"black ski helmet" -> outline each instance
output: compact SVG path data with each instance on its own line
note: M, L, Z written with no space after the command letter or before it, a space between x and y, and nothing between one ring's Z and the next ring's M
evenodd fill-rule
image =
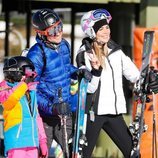
M32 24L35 30L38 32L39 29L39 31L43 31L45 30L51 26L57 23L57 22L61 22L61 26L62 24L61 19L59 17L53 10L49 9L45 8L47 9L42 9L33 14L32 20Z
M32 64L31 60L26 57L22 56L16 56L5 60L4 63L3 71L5 79L10 79L15 82L19 82L21 80L22 76L25 76L26 74L26 70L27 68L31 69L34 74L34 71L35 69L33 63Z

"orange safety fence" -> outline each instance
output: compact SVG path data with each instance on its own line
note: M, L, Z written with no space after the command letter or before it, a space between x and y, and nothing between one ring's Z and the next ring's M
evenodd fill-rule
M153 96L155 97L149 96L151 98L151 102L146 104L145 112L144 113L145 123L148 127L147 131L144 133L142 135L140 147L141 155L142 158L152 158L155 151L152 151L155 149L152 142L156 140L157 146L158 144L158 107L157 109L158 103L158 94L157 94ZM158 27L153 27L155 28L135 28L134 33L134 39L133 56L133 60L136 65L139 69L141 68L142 60L143 41L144 37L144 32L148 30L152 30L155 31L154 36L150 61L150 66L154 66L158 71ZM155 123L156 130L156 134L157 138L155 139L152 138L154 138L153 135L153 123L154 121L153 116L155 116L156 125ZM134 102L133 110L133 114L132 116L134 117L136 110L136 103ZM156 149L157 151L158 153L158 149Z

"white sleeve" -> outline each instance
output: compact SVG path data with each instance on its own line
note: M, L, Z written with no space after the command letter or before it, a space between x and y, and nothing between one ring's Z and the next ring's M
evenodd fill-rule
M88 84L88 87L87 92L89 93L93 93L97 90L99 83L100 77L93 76L91 80Z
M134 83L139 79L140 73L138 69L135 64L134 64L130 58L123 53L122 54L122 62L123 70L123 74L127 80L132 81L130 82Z
M96 76L93 75L92 79L91 80L88 84L88 87L87 92L89 93L93 93L97 90L99 83L100 77ZM90 71L92 70L92 68L90 62L89 55L88 57L87 53L84 54L85 59L86 69Z

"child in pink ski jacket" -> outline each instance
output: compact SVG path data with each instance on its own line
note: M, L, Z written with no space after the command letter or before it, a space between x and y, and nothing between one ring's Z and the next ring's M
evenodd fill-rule
M6 60L4 64L3 72L4 74L5 80L0 83L0 103L3 107L4 129L4 138L5 154L10 158L38 158L39 156L42 158L46 158L48 154L47 145L47 141L41 117L39 115L37 108L36 91L35 91L37 82L33 82L35 75L34 67L32 63L28 58L21 56L17 56Z

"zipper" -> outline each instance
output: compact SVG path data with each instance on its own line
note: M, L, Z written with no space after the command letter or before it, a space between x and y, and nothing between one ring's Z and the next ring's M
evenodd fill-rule
M35 142L34 133L34 123L32 118L31 117L32 125L32 138L34 146L35 146Z
M112 71L112 75L113 85L113 89L115 97L115 106L116 114L118 114L116 103L117 102L117 98L115 88L114 76L114 72L110 62L109 58L107 57L108 62L110 67Z
M19 126L18 131L16 137L17 138L19 138L20 133L22 130L22 122Z
M25 103L26 101L27 106L30 116L32 124L32 138L34 146L35 146L36 142L35 144L34 131L34 127L33 116L34 114L30 111L31 109L29 108L31 108L28 104L27 98L25 98ZM34 106L34 108L35 108L35 107ZM34 110L33 109L33 111L34 111Z
M64 58L63 53L58 51L58 53L60 57L61 62L62 64L61 63L63 70L64 68L64 75L66 75L68 73L65 65L64 64ZM68 89L67 91L69 91ZM67 64L67 63L66 62L66 64ZM61 87L61 86L60 85L60 87Z

